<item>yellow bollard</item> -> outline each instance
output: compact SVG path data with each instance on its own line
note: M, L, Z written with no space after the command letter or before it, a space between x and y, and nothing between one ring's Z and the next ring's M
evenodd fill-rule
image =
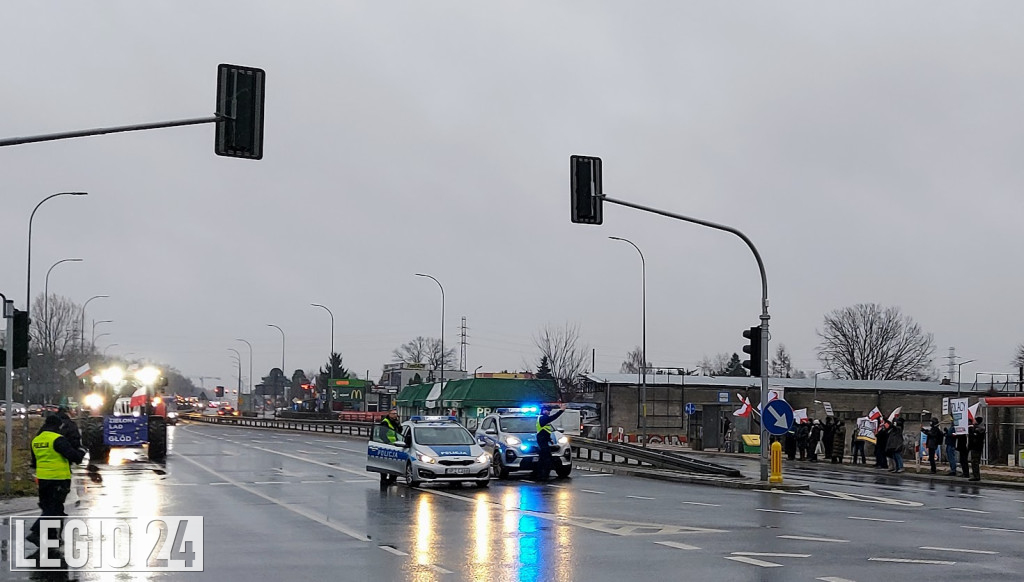
M770 468L769 483L783 483L782 470L782 446L780 442L776 441L771 444L770 455Z

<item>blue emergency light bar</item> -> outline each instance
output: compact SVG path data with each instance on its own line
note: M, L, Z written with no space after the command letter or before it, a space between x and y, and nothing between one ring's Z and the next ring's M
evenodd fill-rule
M410 421L415 422L428 422L435 421L433 422L444 421L458 421L457 417L453 416L426 416L414 415L409 418Z
M496 409L496 412L500 414L509 413L536 413L540 410L535 406L528 406L526 407L521 407L499 408Z

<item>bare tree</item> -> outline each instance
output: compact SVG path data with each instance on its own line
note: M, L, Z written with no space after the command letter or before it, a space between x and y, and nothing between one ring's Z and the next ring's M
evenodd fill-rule
M408 364L421 364L426 363L430 355L430 344L429 339L422 336L418 336L412 340L401 345L392 352L393 361Z
M441 364L441 343L439 339L433 338L428 338L428 359L427 364L432 369L438 369ZM444 349L444 359L443 363L446 370L454 370L456 367L456 360L455 349L450 347Z
M429 369L438 370L441 364L441 353L440 340L436 338L429 338L418 336L393 350L392 356L394 362L399 362L407 364L426 364ZM445 348L444 367L447 371L455 368L455 348Z
M50 294L47 302L41 294L33 302L30 330L30 352L28 384L24 398L36 402L54 402L74 388L77 382L73 372L78 367L87 362L94 353L93 346L85 346L84 351L80 340L81 306L70 299L60 295Z
M770 363L770 375L779 378L790 378L793 373L792 360L788 351L782 343L779 343L775 350L775 354Z
M620 367L620 373L639 374L642 366L649 370L653 366L648 360L644 366L644 360L641 346L636 346L634 349L627 353L625 362L624 360Z
M710 376L714 376L725 375L729 368L729 364L731 357L729 353L723 352L710 357L706 355L698 363L697 367L704 371L704 373Z
M818 357L826 369L837 376L852 379L878 380L919 379L928 376L935 347L932 334L924 332L912 318L903 314L898 307L886 307L873 303L856 305L835 310L825 315L823 331L817 332L823 341L818 347Z
M578 324L567 323L559 328L548 324L534 338L535 344L540 353L538 360L546 358L552 375L555 379L563 400L567 400L579 385L579 377L586 371L586 363L589 347L581 343Z
M1013 359L1010 364L1018 368L1024 366L1024 343L1017 346L1015 355Z

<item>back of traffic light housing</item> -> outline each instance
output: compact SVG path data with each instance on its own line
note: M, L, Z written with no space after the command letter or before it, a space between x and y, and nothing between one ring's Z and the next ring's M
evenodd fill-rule
M13 366L15 369L28 367L29 357L29 326L30 322L28 312L24 311L15 310L13 318Z
M750 359L742 361L742 365L749 370L752 377L760 377L762 374L762 338L760 326L754 326L743 332L743 337L748 339L749 344L742 348L743 352L750 355Z
M571 166L571 223L602 225L603 219L603 205L602 172L601 159L597 157L572 155L570 158Z

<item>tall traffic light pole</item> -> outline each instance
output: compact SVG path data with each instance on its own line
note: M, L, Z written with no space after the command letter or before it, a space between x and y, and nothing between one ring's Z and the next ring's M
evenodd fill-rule
M5 379L5 391L7 406L5 407L4 424L7 437L5 441L4 486L4 492L9 494L13 475L12 463L13 423L13 411L14 333L14 304L13 300L7 300L6 296L0 293L2 301L3 316L6 320L6 339L5 344L6 358L4 371Z
M731 233L739 237L746 244L753 254L757 263L762 285L761 313L760 317L761 323L761 384L760 399L762 410L767 402L768 386L769 301L767 279L764 264L760 254L750 239L736 228L604 196L602 188L602 167L600 158L574 155L570 158L571 168L571 222L589 224L603 224L603 201ZM768 459L768 434L762 417L761 428L761 440L760 473L761 481L767 482L769 474Z

